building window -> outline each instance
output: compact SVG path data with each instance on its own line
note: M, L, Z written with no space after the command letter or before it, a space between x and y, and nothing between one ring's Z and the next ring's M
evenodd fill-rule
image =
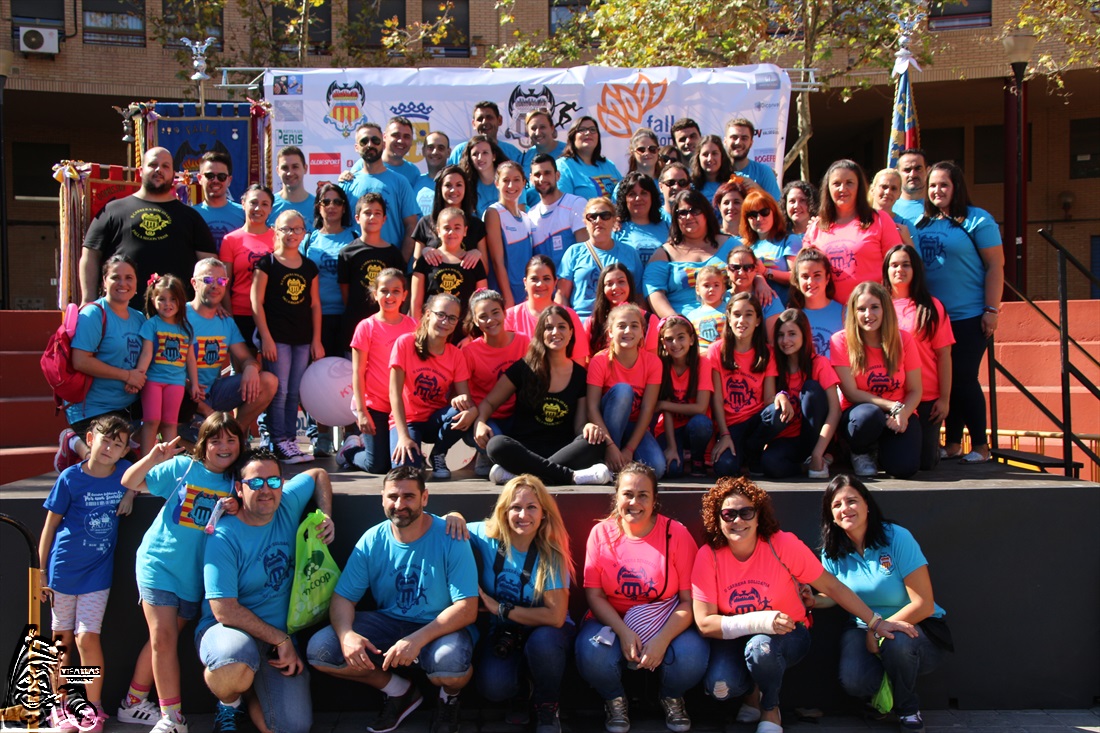
M1006 155L1003 125L991 125L987 126L976 126L974 130L974 184L996 184L1005 182L1004 169ZM1030 122L1027 127L1027 137L1025 145L1025 152L1027 157L1026 166L1029 182L1032 177L1032 127ZM1015 153L1012 152L1012 170L1015 171Z
M208 9L199 10L197 4L191 0L162 0L165 46L175 48L181 48L180 38L187 38L196 43L202 43L208 36L217 39L213 47L218 50L222 49L223 29L223 11L220 7L212 6Z
M992 0L963 0L959 2L934 2L928 24L931 30L952 30L985 27L990 27L992 23L991 18Z
M348 0L348 27L347 31L351 44L356 47L378 48L382 46L382 33L385 21L396 17L398 27L403 28L406 24L406 0Z
M16 141L11 144L13 193L16 200L46 200L57 201L59 186L51 173L53 166L61 161L70 159L70 145L65 143L33 143Z
M136 46L145 46L145 0L83 0L83 39L85 43L101 45Z
M1100 178L1100 117L1070 120L1070 179Z
M549 8L549 14L550 34L552 35L558 32L559 29L570 21L576 14L588 12L589 0L551 0Z
M18 25L64 25L64 0L12 0L11 12L13 24Z
M439 58L458 57L469 57L469 0L452 0L452 7L447 11L446 3L441 0L422 0L422 18L424 23L430 24L441 18L444 13L449 12L450 20L448 33L440 45L429 49L433 57Z
M332 5L331 0L326 0L321 6L317 7L311 5L309 9L309 23L308 36L309 54L323 54L329 52L331 45L331 32L332 24L331 17ZM296 35L292 41L288 33L291 24L300 18L299 11L281 4L273 4L272 9L272 15L275 31L275 37L279 39L285 44L282 48L286 52L293 52L297 50Z
M950 161L961 167L965 167L965 142L964 127L928 129L922 128L920 132L921 141L921 147L926 153L929 164L942 161Z

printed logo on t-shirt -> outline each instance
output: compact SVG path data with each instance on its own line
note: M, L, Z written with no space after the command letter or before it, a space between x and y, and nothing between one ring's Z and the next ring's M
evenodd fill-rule
M131 333L126 336L127 356L127 364L128 368L135 368L138 362L142 346L142 340L139 334L135 334Z
M250 276L255 269L256 263L267 254L265 251L247 251L248 272Z
M171 366L184 366L187 356L187 345L183 343L179 334L170 332L162 332L158 331L156 335L158 343L154 363Z
M728 404L738 411L751 406L757 401L757 397L754 391L745 379L737 376L732 375L727 377L725 385L725 390L727 397Z
M198 361L198 366L201 368L220 367L226 356L227 350L226 339L222 336L212 336L198 339L198 349L197 353Z
M522 603L523 599L522 593L521 578L520 574L512 569L504 569L496 578L496 583L495 587L498 599L502 599L514 603Z
M450 294L455 294L464 283L464 278L460 271L456 270L448 269L440 272L437 280L440 289Z
M589 176L590 180L599 191L599 196L604 196L611 197L616 184L615 178L610 175L602 174L595 176Z
M298 305L304 302L308 286L304 277L297 273L289 273L283 277L281 283L284 293L283 298L284 302L293 305Z
M737 615L758 611L768 610L772 608L770 598L765 595L759 587L752 586L741 590L740 586L745 585L745 581L734 585L733 589L730 593L728 601L732 614ZM754 583L759 583L759 581L750 581Z
M616 579L619 584L619 594L631 600L651 600L657 598L658 591L655 583L643 568L629 568L624 566L619 569Z
M209 489L187 483L184 499L176 508L173 519L179 526L203 531L218 499L227 496L228 492Z
M157 207L144 207L136 210L131 214L131 233L136 239L144 241L158 241L166 238L167 234L164 230L172 224L172 220L165 211Z
M384 268L384 264L376 260L370 260L363 263L361 274L360 282L363 288L370 289L378 276Z
M837 242L827 245L824 250L832 266L835 282L842 282L852 279L851 269L855 266L855 256L852 250L855 242Z
M828 358L830 355L830 341L832 333L826 330L813 328L813 340L815 353Z
M395 578L396 604L403 612L407 612L416 605L423 598L427 598L421 587L419 572L414 568L408 568L402 573L398 574Z
M918 247L920 255L925 267L926 272L930 272L935 271L943 267L946 255L946 251L942 236L939 233L931 232L919 234L918 243Z
M433 403L439 400L443 394L438 379L430 374L422 372L415 377L413 385L414 387L413 391L416 396L423 401L429 403Z
M565 402L556 398L548 397L542 403L542 410L541 414L536 414L536 420L539 424L547 426L559 426L569 413L569 407Z
M885 552L880 555L878 561L880 567L884 575L892 575L893 565L891 556Z
M279 546L269 547L263 558L263 565L268 577L265 587L275 592L279 591L290 575L290 558L285 548Z
M84 527L86 533L93 539L102 539L108 537L111 533L115 520L115 506L110 506L91 511L85 516Z
M885 394L899 389L900 385L899 381L891 376L884 373L878 368L873 368L867 372L867 391L880 397Z
M717 315L699 319L695 324L699 341L708 344L718 340L721 332L725 325L725 319L724 315Z

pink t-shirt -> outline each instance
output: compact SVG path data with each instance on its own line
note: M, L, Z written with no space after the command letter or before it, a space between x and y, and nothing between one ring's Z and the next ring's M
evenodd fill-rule
M735 370L726 370L721 363L721 351L724 339L719 339L708 348L707 357L718 380L718 387L723 397L726 426L742 423L763 410L766 405L763 400L765 378L777 376L775 361L769 346L767 366L763 372L752 372L752 365L755 358L755 351L751 349L745 353L734 352ZM714 416L715 420L723 419L722 416Z
M927 340L919 331L917 323L917 312L915 303L910 298L895 298L893 302L899 323L899 328L912 335L919 355L922 374L922 402L938 400L941 396L939 386L937 357L934 351L955 343L950 321L941 302L937 298L932 299L939 319L936 331L931 341Z
M696 400L688 400L687 393L690 376L690 370L686 369L679 375L673 367L671 371L672 401L683 405ZM704 356L700 356L698 364L699 377L697 385L697 391L712 391L713 386L712 377L712 367L709 359ZM673 413L673 429L678 429L684 426L690 420L690 416ZM665 431L664 418L664 413L660 413L654 435L660 435ZM707 410L704 414L710 415L709 403Z
M803 247L814 247L824 252L830 261L835 274L836 300L846 305L850 294L859 283L867 281L881 282L883 261L886 253L893 246L902 242L897 226L889 215L876 210L872 224L867 229L861 229L861 223L858 218L842 226L835 225L826 231L819 227L812 227L803 238Z
M405 410L406 424L426 421L435 411L448 405L452 386L457 382L467 382L470 376L466 361L457 347L449 343L445 345L443 355L431 355L424 361L415 352L415 333L408 333L398 337L394 344L389 363L391 370L398 367L404 371L403 403ZM389 424L391 428L396 424L391 413Z
M807 546L792 533L780 531L770 537L770 542L758 539L755 549L749 559L743 562L736 559L728 546L716 550L707 544L698 549L692 576L692 589L693 599L716 605L721 615L735 615L764 610L775 610L786 614L796 622L806 620L806 613L794 579L801 583L810 583L817 580L824 571L821 562Z
M253 313L250 297L251 286L256 262L265 255L273 252L274 230L270 228L264 234L254 234L247 232L244 227L225 234L219 252L219 258L232 268L232 281L229 285L231 297L231 308L235 316L247 316Z
M657 350L659 327L658 328L659 320L655 314L650 313L646 322L645 341L645 349L655 354ZM592 315L584 319L584 336L586 343L591 344Z
M469 386L471 397L475 403L480 403L495 386L501 375L515 362L525 355L530 341L529 337L516 333L511 344L502 348L494 348L488 345L484 338L466 340L460 349L466 361L470 374ZM493 418L507 418L513 414L515 403L514 394L493 413Z
M532 339L538 318L541 313L532 313L528 307L530 301L526 301L506 310L504 328L526 336ZM570 316L575 334L575 340L572 359L582 366L587 366L590 353L583 323L578 314L569 307L564 307Z
M658 514L655 526L644 538L636 539L623 537L616 518L607 519L594 526L587 541L583 578L584 588L602 588L613 608L621 615L634 606L668 599L680 592L691 588L692 570L698 546L684 525Z
M633 388L634 398L629 421L634 422L639 418L643 393L648 385L660 385L662 365L658 357L647 351L640 351L633 365L627 369L619 359L611 361L607 350L603 350L592 357L587 373L587 384L601 387L603 395L616 384L623 383L629 384Z
M389 387L389 361L387 356L392 353L392 345L400 335L413 333L416 327L416 321L403 314L398 324L389 324L382 320L380 312L359 322L356 328L350 344L352 348L362 352L365 358L361 360L364 365L363 373L360 375L366 408L388 413L390 412Z
M800 371L795 373L788 373L786 390L795 413L794 419L780 433L777 438L797 437L800 435L802 418L800 396L805 380L804 375ZM819 354L814 354L811 363L811 379L818 382L825 391L833 389L839 384L839 378L828 359Z
M906 372L921 369L920 358L912 336L907 331L900 331L902 346L902 355L900 367L892 374L886 374L883 348L867 347L866 370L858 374L852 372L857 388L870 393L885 400L900 401L904 400L906 389ZM847 346L846 331L839 331L831 338L830 361L834 367L851 367ZM841 409L847 409L853 405L842 392L841 397Z

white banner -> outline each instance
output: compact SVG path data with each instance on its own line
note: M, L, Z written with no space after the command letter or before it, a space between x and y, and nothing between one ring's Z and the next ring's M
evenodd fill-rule
M415 144L406 159L424 169L421 146L429 131L443 130L455 145L471 137L473 104L486 99L497 103L505 120L497 136L521 148L529 148L522 119L529 110L541 107L551 110L561 141L575 119L587 115L600 121L602 153L624 173L627 168L629 139L633 131L642 126L654 129L662 144L671 143L670 127L681 116L697 120L703 133L724 136L725 121L736 116L753 120L757 135L750 156L781 174L790 98L790 79L782 69L772 64L718 69L690 69L674 67L631 69L585 66L560 69L483 69L449 68L273 69L265 72L265 93L273 105L272 138L274 151L286 145L297 145L305 152L309 166L308 186L333 177L352 166L357 158L351 137L358 124L369 120L385 128L388 119L399 114L414 124Z

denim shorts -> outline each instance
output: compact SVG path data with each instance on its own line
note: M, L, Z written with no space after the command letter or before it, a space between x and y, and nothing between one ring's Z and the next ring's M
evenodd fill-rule
M176 607L180 618L187 620L195 619L199 614L201 603L182 599L172 592L152 588L138 584L139 599L151 606L166 607Z

